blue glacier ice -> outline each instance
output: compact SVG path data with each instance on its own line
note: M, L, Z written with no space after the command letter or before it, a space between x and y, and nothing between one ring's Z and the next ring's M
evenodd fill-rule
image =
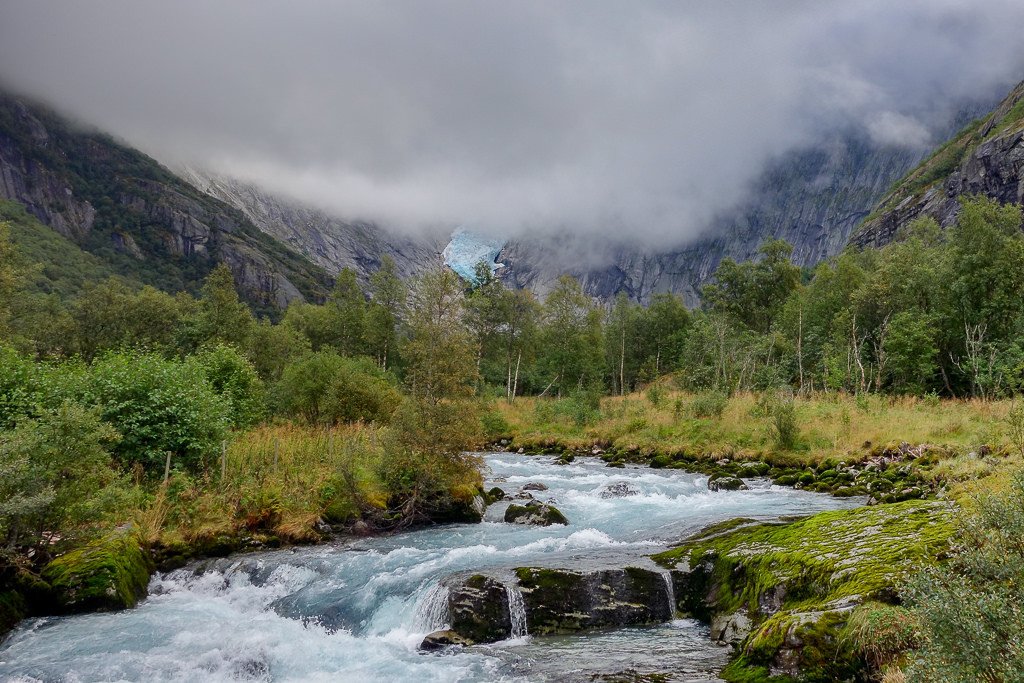
M496 263L496 258L505 244L504 240L496 239L474 231L461 225L452 234L449 242L442 253L445 263L457 274L469 283L477 284L477 279L475 273L476 265L482 261L489 265L492 273L502 264Z

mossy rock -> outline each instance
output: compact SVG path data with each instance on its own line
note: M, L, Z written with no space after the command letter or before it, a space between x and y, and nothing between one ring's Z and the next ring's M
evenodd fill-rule
M42 571L42 577L51 585L56 608L62 612L107 611L129 608L146 596L148 583L153 567L152 561L134 534L118 532L71 551L50 562Z
M567 525L569 522L562 512L552 505L532 500L523 505L510 504L504 513L504 521L508 523L523 524L542 526L549 526L553 524Z
M655 561L672 570L678 610L708 621L722 615L746 614L754 628L739 649L741 655L722 675L730 681L786 680L767 677L773 672L789 675L799 671L799 681L845 680L856 665L843 648L838 636L850 608L866 600L893 601L896 584L946 549L955 527L951 509L945 504L915 500L895 504L826 512L787 523L761 523L698 536L678 548L653 556Z

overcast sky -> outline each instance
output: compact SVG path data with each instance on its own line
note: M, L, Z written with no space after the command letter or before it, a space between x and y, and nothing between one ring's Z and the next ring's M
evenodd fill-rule
M632 236L665 246L682 242L705 226L712 215L741 199L746 185L772 156L820 138L824 131L855 125L880 142L926 147L952 101L986 94L1024 79L1024 2L1014 0L977 2L880 0L784 2L621 2L551 0L381 1L102 1L0 0L0 80L129 141L167 163L189 163L248 179L354 218L372 219L408 229L467 221L509 232L532 229Z

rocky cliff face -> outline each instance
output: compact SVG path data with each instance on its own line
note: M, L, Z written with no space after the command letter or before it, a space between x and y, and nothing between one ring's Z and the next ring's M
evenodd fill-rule
M902 147L878 147L860 135L848 134L826 143L789 154L775 161L761 174L750 197L738 207L724 215L705 231L706 236L682 248L662 251L644 251L627 248L608 249L602 266L591 267L573 260L570 243L523 241L509 243L497 259L507 265L503 278L513 286L528 287L542 294L552 287L560 275L567 272L579 278L589 294L607 301L623 290L634 300L647 301L653 293L672 292L681 295L690 306L698 305L700 287L710 279L723 257L741 261L753 257L762 242L770 238L782 238L794 246L793 261L802 266L812 266L844 249L853 230L889 187L920 159L924 151ZM972 116L979 107L971 105L960 111L953 126Z
M956 222L960 206L959 201L963 195L982 195L1004 203L1020 203L1024 197L1024 82L1022 82L987 116L973 122L903 178L880 202L873 213L851 237L850 243L857 247L883 246L893 240L901 229L920 216L932 216L945 228Z
M316 209L268 192L256 186L234 179L191 168L180 171L182 177L202 191L236 208L263 231L291 247L331 273L336 273L345 267L354 270L364 283L379 267L383 257L390 256L395 262L402 277L412 276L440 263L440 254L445 242L429 238L415 239L389 232L371 223L346 221Z
M328 274L254 226L241 213L190 186L151 159L99 133L78 129L49 110L6 95L0 95L0 198L21 202L34 217L111 264L116 272L171 291L196 289L202 279L219 261L229 264L242 295L259 309L281 308L294 299L322 297L330 285Z

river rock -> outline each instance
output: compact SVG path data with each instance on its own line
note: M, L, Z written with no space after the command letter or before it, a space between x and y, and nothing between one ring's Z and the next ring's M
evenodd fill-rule
M522 488L522 491L544 491L548 490L548 486L542 483L536 482L526 483Z
M655 570L637 567L589 571L526 567L515 570L524 600L528 632L535 635L570 633L591 629L618 626L662 623L672 618L668 586L664 574Z
M600 493L600 497L605 499L610 498L627 497L637 495L641 492L627 482L623 481L612 483L606 486L604 490Z
M491 577L480 574L476 574L456 581L448 585L449 591L448 604L451 630L460 636L474 642L493 642L510 638L512 630L508 592L504 584Z
M418 648L425 651L436 651L443 650L454 647L459 647L472 645L473 641L463 637L453 630L444 630L440 631L436 631L425 636Z
M731 475L720 474L716 474L711 476L708 482L708 489L712 491L721 491L744 490L748 489L747 485L739 478Z
M509 505L505 512L504 521L510 523L549 526L553 524L560 524L564 525L569 523L566 517L555 506L532 500L523 505L519 505L514 503Z
M135 534L124 532L116 532L82 547L71 551L55 559L43 568L41 577L53 587L54 601L62 612L106 611L123 609L132 607L147 594L147 587L153 566L150 557L142 548Z

